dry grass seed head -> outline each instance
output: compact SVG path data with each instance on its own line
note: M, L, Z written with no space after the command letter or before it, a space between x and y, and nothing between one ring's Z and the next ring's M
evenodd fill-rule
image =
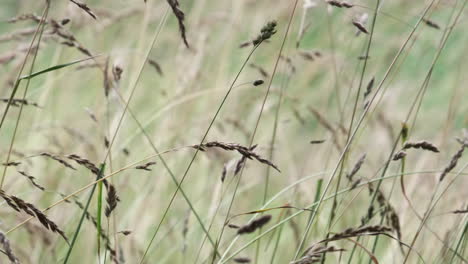
M244 42L240 44L239 43L239 48L244 48L249 46L253 43L251 41L247 41L245 42Z
M1 165L6 166L10 166L15 167L20 165L22 163L20 162L11 161L7 163L4 163Z
M24 14L11 18L6 21L9 23L17 23L17 22L30 20L36 22L36 23L40 23L42 20L42 18L41 17L34 14L28 13L30 14ZM47 21L42 21L45 23L47 23Z
M331 0L327 0L329 1L326 1L329 5L334 6L340 8L344 7L343 6L341 2L339 1Z
M227 167L228 163L224 163L221 177L221 180L223 183L227 175Z
M303 264L318 263L322 261L323 257L326 253L340 252L345 251L344 249L336 248L333 246L321 246L317 244L315 244L307 249L304 253L302 258L296 261L290 263L293 264Z
M464 209L456 210L451 213L455 214L464 214L468 213L468 205L466 209Z
M122 67L118 65L114 65L112 68L112 72L114 79L115 82L119 82L121 80L123 72L123 68Z
M127 236L131 234L133 232L129 230L121 230L123 231L119 231L118 233L123 234L125 236Z
M246 257L236 257L238 258L234 258L233 261L237 263L251 263L251 259Z
M460 146L462 147L455 153L450 162L444 169L439 178L440 183L446 176L449 172L455 168L458 162L458 161L462 156L465 149L466 148L468 147L468 144L464 143Z
M66 161L58 156L45 152L44 152L40 154L40 156L44 156L56 161L68 168L75 170L76 170L75 168Z
M394 161L395 161L399 160L403 158L408 154L404 151L400 151L396 153L395 153L392 159Z
M263 84L265 82L263 80L259 79L260 80L256 80L253 82L253 86L259 86Z
M185 15L183 11L179 8L179 2L176 0L167 0L168 3L172 9L172 10L178 21L179 26L179 30L184 43L188 49L189 48L190 48L186 38L186 29L184 23Z
M399 219L398 215L395 210L391 205L389 208L389 213L387 216L387 224L389 224L396 233L399 240L401 240L402 236L401 231L400 219Z
M108 96L112 86L111 82L109 78L109 57L107 57L104 67L103 74L104 78L103 79L104 85L103 83L104 89L104 93L107 98Z
M391 212L392 208L393 208L386 198L385 196L380 189L375 190L374 186L372 184L368 184L368 189L371 196L376 190L376 196L377 202L379 205L381 209L380 213L382 217L388 216L388 213ZM374 213L374 208L373 204L371 204L368 209L367 215L361 219L362 224L363 226L373 217Z
M366 88L366 90L364 94L364 98L368 98L367 97L372 91L373 85L374 87L375 77L373 77L369 82Z
M273 217L270 215L264 215L248 224L243 226L238 229L237 234L242 235L240 234L244 234L251 233L267 224L271 219Z
M326 1L329 5L334 6L340 8L352 8L354 5L350 3L343 1L329 0L327 1Z
M117 195L115 187L113 185L109 185L109 187L107 193L106 202L107 200L107 206L105 210L105 213L106 217L109 217L114 209L117 207L117 204L120 199L119 198Z
M315 58L312 52L304 51L300 51L299 54L303 59L310 61L314 61L315 59Z
M256 46L269 39L276 33L276 30L277 22L273 20L273 21L268 22L261 30L261 32L257 37L257 38L253 40L252 44L255 46Z
M80 165L84 166L86 168L92 172L93 174L97 175L99 174L99 170L97 166L86 158L83 158L78 155L74 154L71 154L67 156L67 158L74 161Z
M64 232L52 221L40 210L36 208L33 204L26 202L18 197L6 194L3 190L0 190L0 195L7 203L10 207L19 212L23 211L29 215L34 217L38 219L43 226L47 229L52 231L52 232L60 234L68 243L68 240Z
M87 56L92 56L92 53L86 48L79 43L73 34L69 32L64 28L62 26L60 23L52 19L51 18L50 23L52 27L52 31L50 33L51 35L55 35L64 40L60 43L62 44L71 47L75 48L79 51Z
M371 226L364 226L356 228L349 228L343 231L344 232L337 233L332 236L329 238L322 241L320 242L326 242L340 240L352 237L362 236L369 235L376 235L385 233L393 231L392 230L392 229L388 227L380 225L373 225Z
M13 252L11 248L9 240L8 240L3 232L0 232L0 244L2 245L3 249L3 253L8 257L12 264L13 263L20 263L18 259Z
M350 180L351 182L353 177L353 176L359 171L361 167L365 160L366 156L365 152L364 154L361 155L361 156L356 163L353 168L351 172L345 176Z
M148 162L142 165L136 166L135 169L150 171L152 171L152 169L150 167L156 164L157 164L157 163L153 161L154 162Z
M354 7L354 5L350 3L344 1L342 2L341 3L344 8L350 8Z
M150 64L156 71L160 76L163 76L163 72L161 67L159 63L156 61L152 59L148 59L148 64Z
M406 142L403 147L403 150L405 150L413 148L426 150L438 153L440 152L438 148L433 144L427 141L421 141L417 142Z
M320 139L322 140L312 140L308 143L313 144L321 144L325 142L327 140L324 139Z
M366 33L364 34L369 34L369 32L361 22L357 21L352 21L352 24L361 32Z
M98 18L96 16L89 7L84 3L74 0L68 0L73 3L88 14L93 18L96 19Z
M244 157L250 159L254 159L261 163L265 164L272 167L273 168L279 172L281 172L278 167L268 160L263 158L259 155L257 153L253 152L253 150L241 145L233 143L226 143L214 141L210 142L209 142L199 145L193 145L192 147L201 151L205 151L208 148L219 148L228 151L236 151L242 155Z
M106 149L108 149L110 145L110 143L108 139L106 138L108 137L104 137L104 145Z
M21 105L32 106L39 108L41 107L36 103L25 99L11 99L11 101L10 103L10 99L2 98L0 98L0 101L7 104L9 101L11 106L20 107Z
M267 71L260 66L256 64L252 63L249 64L249 66L254 69L255 69L259 72L262 77L267 78L269 77L269 75Z
M32 176L27 174L25 171L17 170L17 172L25 177L29 180L31 184L42 191L45 191L45 188L40 185L35 181L35 177Z
M436 23L435 22L428 19L423 19L423 22L428 26L435 29L440 30L441 27Z
M234 229L239 229L240 227L240 226L233 224L228 224L228 227Z

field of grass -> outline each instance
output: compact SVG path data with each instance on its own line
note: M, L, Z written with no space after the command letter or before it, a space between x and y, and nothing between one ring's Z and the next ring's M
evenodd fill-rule
M261 1L257 0L177 0L81 0L2 0L0 4L0 197L0 263L189 263L193 264L254 263L468 263L468 168L468 90L466 86L468 66L468 36L464 31L468 24L467 0L350 0L346 1L300 0Z

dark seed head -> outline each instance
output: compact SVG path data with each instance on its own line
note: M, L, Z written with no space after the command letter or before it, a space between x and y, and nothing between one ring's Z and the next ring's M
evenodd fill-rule
M256 86L262 85L264 82L263 80L257 80L253 82L253 85Z

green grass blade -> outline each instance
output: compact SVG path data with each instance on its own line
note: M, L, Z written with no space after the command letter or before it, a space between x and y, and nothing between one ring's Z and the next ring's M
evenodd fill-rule
M98 256L100 256L100 245L101 239L100 241L101 235L101 230L102 223L101 225L102 217L102 197L103 181L100 181L98 184L98 188L97 207L97 248ZM99 173L99 179L101 174L100 175Z
M37 72L33 73L32 74L20 77L19 80L22 80L31 79L37 76L50 72L54 71L80 63L84 61L85 61L96 58L97 57L101 55L95 55L97 56L90 57L83 59L73 61L68 63L56 65Z
M32 79L33 78L39 75L40 75L63 68L91 59L92 59L97 57L101 55L96 55L96 56L85 58L86 59L77 60L67 63L54 66L45 69L19 78L15 81L14 87L8 102L5 110L2 116L0 123L0 128L2 127L12 101L13 100L16 93L22 80Z
M461 235L458 241L457 242L456 246L455 251L452 256L451 259L450 263L454 263L455 256L459 255L458 254L459 249L464 247L460 247L460 246L466 238L466 234L468 230L468 221L466 221Z
M83 212L75 232L65 258L64 263L65 264L67 264L71 255L73 249L82 226L85 217L87 212L94 193L96 188L96 183L92 188L85 207L84 206ZM102 177L105 167L105 163L103 163L100 168L99 175L98 173L97 179L99 179Z

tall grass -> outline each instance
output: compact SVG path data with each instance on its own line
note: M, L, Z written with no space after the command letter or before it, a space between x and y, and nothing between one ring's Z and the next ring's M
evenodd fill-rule
M211 1L149 0L115 1L4 1L0 10L0 63L1 88L0 155L2 159L0 226L0 263L291 263L468 263L466 210L468 126L465 82L466 60L466 0L390 1L369 0L357 1L306 0L278 1Z

